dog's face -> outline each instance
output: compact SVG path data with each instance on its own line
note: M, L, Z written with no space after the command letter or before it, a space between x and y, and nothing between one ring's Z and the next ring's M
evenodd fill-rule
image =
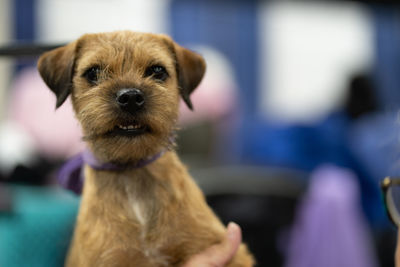
M85 35L76 41L64 46L46 53L41 56L38 63L38 69L43 79L51 90L56 94L58 108L70 94L73 106L83 131L84 137L89 147L101 160L124 163L137 160L157 153L164 147L168 145L171 135L175 129L178 113L179 100L181 96L188 106L192 108L189 96L200 82L205 71L205 64L202 57L176 44L168 36L160 35L129 32L120 32Z

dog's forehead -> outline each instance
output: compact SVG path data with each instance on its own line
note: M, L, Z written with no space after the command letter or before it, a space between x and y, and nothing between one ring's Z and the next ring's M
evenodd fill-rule
M136 64L147 64L151 61L160 62L169 65L175 62L173 51L170 44L161 36L153 34L129 32L118 32L114 33L93 34L84 36L80 39L81 46L81 55L85 54L85 57L105 61L114 60L122 57L126 60L130 60Z

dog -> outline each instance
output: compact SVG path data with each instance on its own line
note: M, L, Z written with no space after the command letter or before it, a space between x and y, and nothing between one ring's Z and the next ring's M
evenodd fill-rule
M227 229L207 205L204 196L174 151L173 140L176 131L180 98L192 109L191 94L201 81L206 69L205 61L201 56L179 45L166 35L123 31L115 32L84 35L77 40L59 48L44 53L38 60L38 70L45 83L56 94L56 109L70 96L75 114L82 128L83 138L92 156L99 162L122 167L118 169L97 169L86 163L84 170L84 184L81 202L73 237L65 265L71 267L88 266L181 266L192 256L215 244L222 242ZM245 244L241 244L237 253L227 266L253 266L254 260Z

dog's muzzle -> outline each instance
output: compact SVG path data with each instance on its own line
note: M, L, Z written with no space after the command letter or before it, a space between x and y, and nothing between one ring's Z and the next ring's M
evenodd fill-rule
M133 115L144 107L145 103L145 98L143 93L141 90L134 88L126 88L122 89L117 92L116 101L120 108L124 111L129 113Z

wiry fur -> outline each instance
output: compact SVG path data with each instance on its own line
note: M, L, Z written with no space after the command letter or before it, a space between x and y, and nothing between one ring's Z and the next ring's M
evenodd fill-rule
M125 163L133 162L153 155L169 146L176 126L180 95L191 109L189 95L199 83L205 71L204 60L198 55L177 45L168 36L129 32L110 33L85 35L76 41L56 50L46 53L39 59L38 68L44 80L57 97L57 106L61 105L70 94L74 109L82 128L87 145L97 158L104 162ZM94 170L88 166L85 167L85 183L76 228L66 264L71 267L88 266L179 266L191 256L223 240L226 229L207 205L202 193L192 179L172 148L156 161L142 168L115 172ZM116 92L123 88L140 88L146 96L146 106L144 111L136 115L130 115L121 111L115 103ZM106 134L116 126L134 120L148 126L151 131L135 137L115 136ZM145 69L151 64L162 64L170 76L162 82L144 76ZM253 266L253 259L243 244L229 266ZM95 85L88 83L83 74L93 64L101 67L99 78Z

